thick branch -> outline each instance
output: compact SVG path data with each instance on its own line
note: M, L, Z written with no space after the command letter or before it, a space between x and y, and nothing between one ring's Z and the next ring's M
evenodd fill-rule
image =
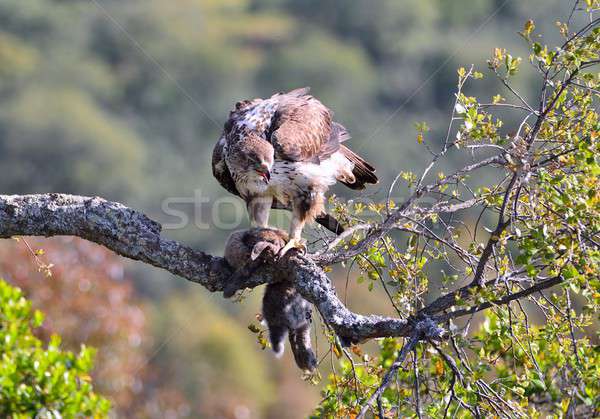
M77 236L102 245L120 255L165 269L177 275L202 285L212 292L222 290L225 282L231 273L231 269L222 258L214 257L161 237L161 226L143 214L114 202L110 202L98 197L88 197L58 194L8 196L0 194L0 238L8 238L14 236L56 236L60 235Z
M211 292L224 291L233 275L233 271L222 257L215 257L168 239L161 237L161 226L141 213L115 202L110 202L98 197L88 197L59 194L11 196L0 195L0 238L9 238L13 236L53 236L62 235L77 236L102 245L123 256L150 264L202 285ZM373 315L365 316L354 313L347 309L336 295L334 286L321 268L309 258L291 252L290 256L262 267L241 282L239 287L254 287L271 281L285 272L292 278L302 296L315 305L324 319L345 342L357 342L376 337L393 336L407 336L411 334L413 322Z

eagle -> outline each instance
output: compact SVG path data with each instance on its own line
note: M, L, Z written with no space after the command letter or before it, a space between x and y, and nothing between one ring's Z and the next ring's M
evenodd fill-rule
M224 188L242 198L246 203L251 224L256 227L267 227L270 208L291 210L292 214L290 226L290 239L282 253L294 247L305 249L305 243L300 236L305 224L316 220L339 234L339 226L324 210L325 194L330 186L338 181L353 189L363 189L366 184L374 184L378 182L374 167L343 144L350 136L345 126L333 121L333 112L309 93L307 87L286 92L277 93L266 99L258 98L237 102L224 125L223 131L213 150L212 163L213 175Z

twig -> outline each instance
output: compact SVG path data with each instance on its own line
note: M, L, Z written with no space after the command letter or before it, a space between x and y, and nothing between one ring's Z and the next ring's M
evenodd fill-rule
M360 419L364 418L368 410L373 403L383 392L390 384L391 379L402 365L406 357L416 345L419 339L417 335L413 334L409 339L409 341L403 346L396 359L388 371L384 376L380 385L374 393L369 398L361 410L356 419Z

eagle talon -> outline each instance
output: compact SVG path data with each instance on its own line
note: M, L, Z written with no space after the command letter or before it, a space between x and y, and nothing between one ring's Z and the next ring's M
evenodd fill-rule
M281 258L289 251L293 249L298 250L301 254L305 254L307 249L306 246L306 240L301 238L297 239L291 238L284 247L280 249L278 253L277 258Z

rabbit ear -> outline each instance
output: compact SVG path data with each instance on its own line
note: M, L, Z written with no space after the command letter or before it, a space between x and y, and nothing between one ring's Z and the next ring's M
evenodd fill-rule
M257 242L259 243L255 244L252 250L250 257L251 260L256 260L267 248L271 248L271 244L267 242Z

